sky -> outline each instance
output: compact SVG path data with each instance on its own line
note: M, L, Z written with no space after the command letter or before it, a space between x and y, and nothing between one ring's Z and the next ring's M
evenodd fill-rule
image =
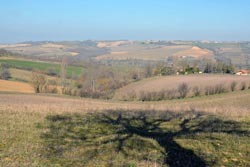
M250 41L250 0L0 0L0 43L15 43L25 41L48 41L81 40L155 40L206 40L229 41Z

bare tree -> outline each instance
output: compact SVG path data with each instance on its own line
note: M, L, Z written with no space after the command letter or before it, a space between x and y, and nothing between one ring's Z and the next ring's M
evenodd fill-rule
M67 72L68 58L65 56L64 56L61 63L61 83L62 89L64 89L66 85L66 78Z
M145 68L145 77L147 78L152 76L152 67L149 63Z

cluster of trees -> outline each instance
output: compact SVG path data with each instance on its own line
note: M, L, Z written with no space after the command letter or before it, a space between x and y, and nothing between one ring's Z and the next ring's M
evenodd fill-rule
M233 74L235 72L235 68L234 65L230 64L226 64L221 62L216 62L218 63L207 63L204 69L204 73L220 73Z
M50 84L46 76L40 73L34 72L32 72L31 79L31 84L33 87L36 93L56 93L58 92L57 87L56 85L52 86L51 82Z
M114 70L110 67L92 63L88 63L90 64L85 64L85 68L83 72L77 79L70 83L65 82L65 78L62 72L61 76L63 93L68 95L85 97L96 98L108 99L112 98L115 91L117 89L127 84L128 82L128 77L122 77L115 73L115 70Z
M145 66L144 71L144 75L141 75L145 77L145 78L153 76L162 76L173 75L177 74L177 73L181 75L190 74L196 74L200 72L205 73L222 73L233 74L235 71L235 66L230 63L231 64L226 64L222 62L205 61L205 59L203 63L200 62L190 63L183 61L177 62L177 64L173 65L169 65L166 63L161 63L153 64Z

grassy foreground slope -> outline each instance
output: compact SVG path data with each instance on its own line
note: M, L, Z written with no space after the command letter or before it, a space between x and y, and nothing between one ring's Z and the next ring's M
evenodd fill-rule
M188 98L184 100L176 100L160 102L149 102L145 103L135 102L116 102L86 99L55 97L49 96L0 94L0 166L171 166L249 166L250 121L250 90L198 98Z

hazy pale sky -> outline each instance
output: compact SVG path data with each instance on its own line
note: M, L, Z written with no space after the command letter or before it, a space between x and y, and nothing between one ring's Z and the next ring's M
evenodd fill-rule
M0 0L0 43L18 42L25 41L57 40L84 40L88 39L99 40L117 40L121 39L140 40L150 39L171 40L238 40L250 40L250 0Z

